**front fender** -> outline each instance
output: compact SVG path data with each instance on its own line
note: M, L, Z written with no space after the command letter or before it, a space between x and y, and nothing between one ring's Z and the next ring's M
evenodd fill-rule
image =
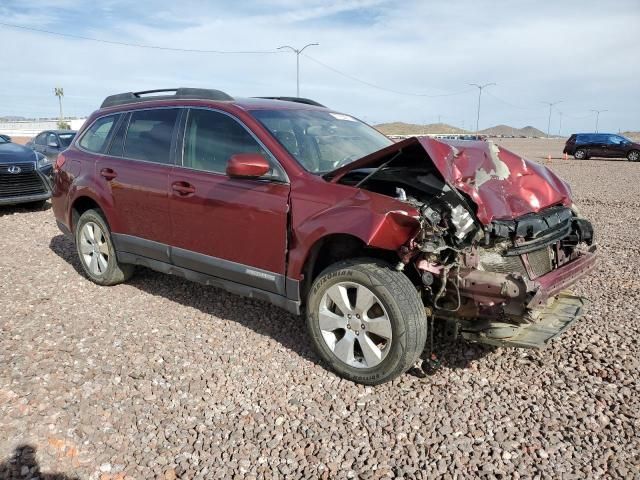
M288 275L293 278L300 278L306 257L313 245L324 237L337 234L347 234L359 239L367 246L396 252L411 239L419 230L418 212L410 206L366 191L360 191L357 195L312 215L294 227L294 235L289 254L289 264Z

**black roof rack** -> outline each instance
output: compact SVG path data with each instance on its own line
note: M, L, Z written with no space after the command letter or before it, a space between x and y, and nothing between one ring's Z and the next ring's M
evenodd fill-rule
M119 105L141 102L168 99L201 99L206 100L229 101L234 99L226 93L219 90L212 89L190 88L174 88L172 89L161 89L133 92L122 93L109 96L104 100L100 108L104 108ZM157 93L174 92L173 94L161 95L155 95Z
M279 100L300 103L315 106L326 108L326 106L315 101L307 98L298 97L276 96L267 96L265 97L254 97L257 98L266 99Z

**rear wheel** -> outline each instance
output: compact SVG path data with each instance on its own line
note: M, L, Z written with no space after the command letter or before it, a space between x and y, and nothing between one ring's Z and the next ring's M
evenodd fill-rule
M633 150L629 152L627 156L627 159L632 162L636 162L640 160L640 152L637 150Z
M83 268L87 276L95 283L109 286L124 282L131 277L134 271L134 266L129 264L122 264L118 262L108 226L101 214L95 210L88 210L80 216L75 228L75 236L77 251Z
M586 151L582 149L577 149L574 154L574 158L580 160L586 159L587 157Z
M321 273L312 285L307 304L307 327L316 351L340 376L356 382L373 385L389 381L401 374L411 367L423 351L427 333L427 323L424 307L416 288L404 274L375 259L358 259L334 264Z

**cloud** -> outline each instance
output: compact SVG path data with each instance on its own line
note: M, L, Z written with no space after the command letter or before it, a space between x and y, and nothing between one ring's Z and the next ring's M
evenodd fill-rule
M76 0L11 0L0 8L0 15L5 21L111 40L185 48L233 50L270 50L284 44L295 45L320 42L305 53L339 71L394 90L432 94L466 91L470 82L497 82L482 100L481 127L499 123L546 128L548 109L541 101L563 100L563 130L589 130L594 124L588 109L604 108L610 111L601 115L600 125L610 130L640 129L637 50L636 29L640 14L638 1L619 0L607 3L565 2L542 2L492 3L490 7L468 0L454 3L413 1L395 2L376 0L319 1L270 0L263 2L138 1L110 0L89 4ZM0 38L7 67L1 70L0 114L55 115L57 104L51 88L58 85L65 86L67 112L84 115L98 106L104 96L115 92L172 86L198 86L219 88L238 96L295 94L295 56L289 52L267 55L214 55L134 49L2 28ZM444 122L470 127L475 121L477 93L473 91L451 97L425 98L387 92L365 86L301 56L301 94L373 122L384 121L436 122L439 115Z

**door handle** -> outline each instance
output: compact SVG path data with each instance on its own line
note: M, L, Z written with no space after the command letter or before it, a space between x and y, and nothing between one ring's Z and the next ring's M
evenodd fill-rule
M195 193L196 190L195 187L187 182L180 181L178 182L174 182L172 185L172 189L180 194L180 195L185 196Z
M100 175L106 179L108 181L112 180L117 177L116 173L113 169L109 168L104 168L100 170Z

